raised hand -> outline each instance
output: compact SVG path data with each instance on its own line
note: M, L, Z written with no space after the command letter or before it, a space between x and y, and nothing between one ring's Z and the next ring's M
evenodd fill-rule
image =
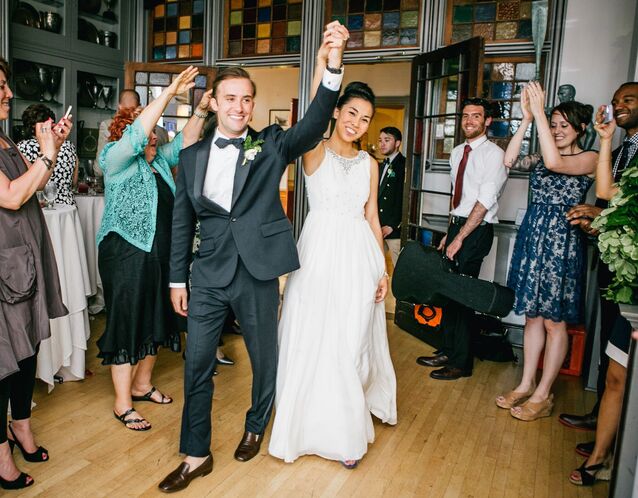
M189 90L195 85L194 80L200 71L195 66L190 66L180 73L172 82L169 86L168 89L171 94L176 95L184 93Z
M611 140L613 136L617 126L615 119L612 119L610 122L606 123L603 122L604 118L604 111L606 107L605 105L601 105L598 110L595 116L594 127L599 136L601 141L606 140Z
M59 149L61 145L61 143L53 130L54 125L53 121L50 119L45 122L40 123L36 123L35 130L36 137L38 141L41 153L48 157L50 159L54 159L57 155Z
M530 110L534 118L538 119L543 116L545 116L545 93L539 83L535 81L531 81L526 87L527 92L527 96L529 101Z
M522 89L520 103L523 116L523 120L531 122L534 120L534 117L531 110L529 98L527 92L527 85Z
M330 67L337 68L341 66L344 51L346 47L347 41L349 38L349 33L346 27L342 25L337 21L334 21L326 26L326 31L324 34L324 40L328 42L328 46L329 50L328 55L328 64Z
M67 139L73 126L71 119L73 115L69 115L68 118L62 118L52 129L53 134L55 138L56 144L58 148L61 147L62 143Z
M212 88L204 92L204 93L197 107L198 110L203 113L211 110L210 105L212 98Z

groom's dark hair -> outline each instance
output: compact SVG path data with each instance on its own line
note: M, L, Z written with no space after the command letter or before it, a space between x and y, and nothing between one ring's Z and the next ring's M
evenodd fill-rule
M256 95L256 86L254 82L251 78L249 73L242 68L238 67L227 67L218 72L213 82L212 88L213 90L213 97L216 97L216 92L219 85L222 81L229 79L248 79L251 84L253 92L253 97L257 96Z

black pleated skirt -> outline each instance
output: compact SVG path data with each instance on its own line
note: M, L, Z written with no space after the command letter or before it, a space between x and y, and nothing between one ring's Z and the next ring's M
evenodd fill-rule
M180 331L185 330L184 322L172 309L169 292L169 260L173 203L174 199L172 192L159 175L155 174L158 192L156 231L151 251L146 252L132 245L114 231L108 234L99 245L98 265L103 285L107 317L105 330L97 343L99 350L98 356L104 365L135 363L149 355L156 355L160 346L168 347L175 352L181 351Z

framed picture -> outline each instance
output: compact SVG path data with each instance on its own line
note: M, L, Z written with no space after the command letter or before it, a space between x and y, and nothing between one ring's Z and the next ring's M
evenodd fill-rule
M270 109L269 112L269 125L276 124L280 125L283 129L287 129L291 126L290 117L290 109Z

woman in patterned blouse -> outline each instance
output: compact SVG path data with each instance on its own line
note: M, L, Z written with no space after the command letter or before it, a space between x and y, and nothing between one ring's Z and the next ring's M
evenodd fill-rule
M72 189L77 184L78 170L78 158L75 146L66 139L60 148L54 170L49 181L56 182L58 189L54 203L75 205ZM40 153L39 143L35 137L35 123L45 122L50 118L53 122L57 121L55 115L51 109L43 104L33 104L26 108L22 115L22 120L26 138L16 145L29 162L34 162Z

